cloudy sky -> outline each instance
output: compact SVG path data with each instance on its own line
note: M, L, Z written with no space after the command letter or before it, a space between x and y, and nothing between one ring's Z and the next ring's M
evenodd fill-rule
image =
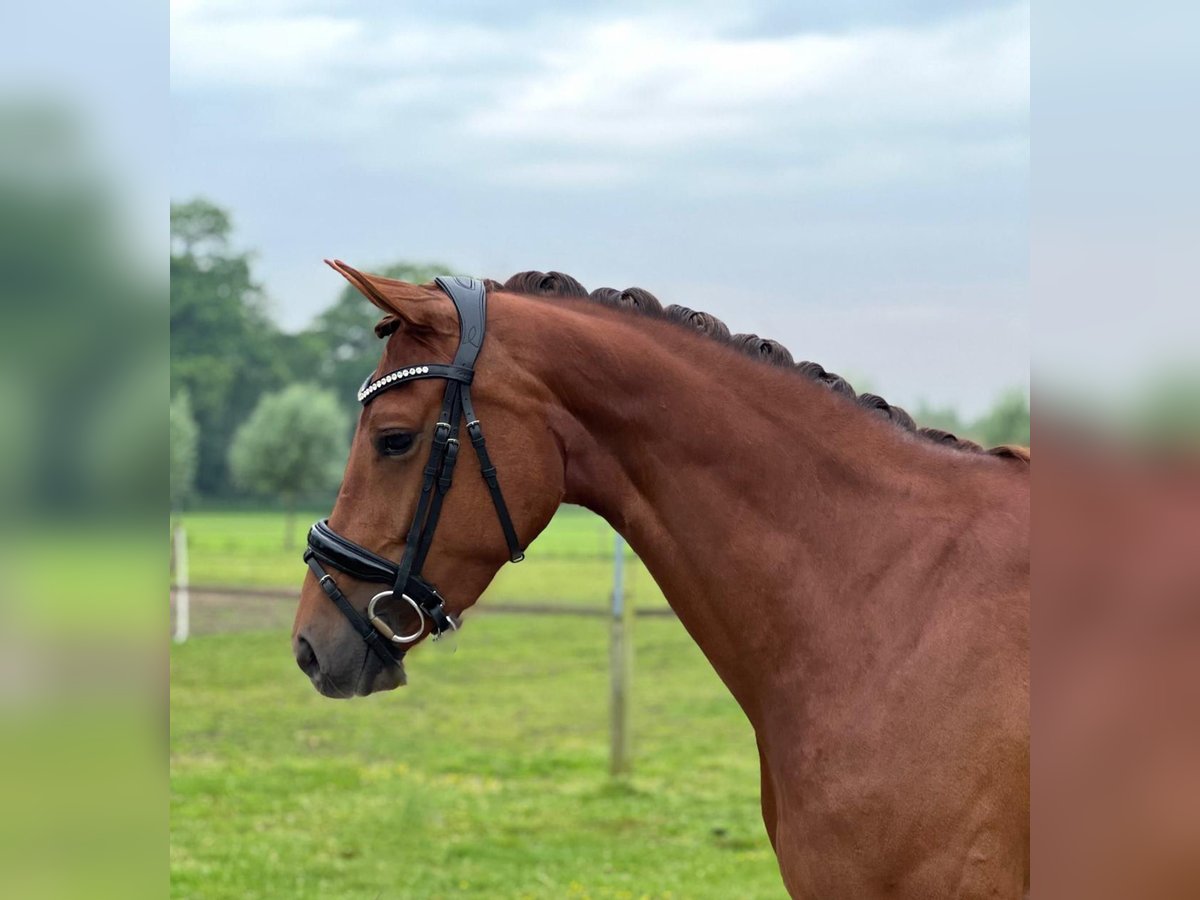
M1029 4L922 0L847 0L834 4L765 0L741 2L406 3L329 0L178 0L172 3L172 196L204 195L234 211L240 243L253 248L277 318L288 328L302 327L341 287L319 260L336 255L365 268L399 259L444 261L459 271L501 278L527 268L569 271L590 287L641 285L664 300L712 310L738 331L757 331L906 405L923 399L976 414L1002 389L1028 379Z

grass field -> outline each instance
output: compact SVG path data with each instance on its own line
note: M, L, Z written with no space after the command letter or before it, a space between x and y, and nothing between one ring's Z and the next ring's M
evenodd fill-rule
M408 688L360 700L339 703L318 696L293 663L286 628L200 635L171 651L171 896L182 898L641 898L775 898L784 894L759 813L757 760L752 729L677 620L636 620L633 701L634 775L617 783L608 778L608 628L603 618L485 614L491 596L603 605L611 584L610 533L584 512L568 509L535 545L526 564L507 567L460 635L456 653L423 646L410 657ZM295 550L281 550L282 519L275 514L215 513L188 516L193 581L237 586L245 571L226 562L255 559L257 585L295 588L304 572ZM639 605L663 602L640 566L630 573Z
M186 514L183 520L188 532L191 582L196 585L297 589L306 571L300 558L307 529L321 515L315 512L298 514L293 524L290 547L284 546L285 518L278 513L204 511ZM485 596L498 601L606 605L611 588L613 533L602 519L578 507L562 507L548 528L531 545L523 564L504 566ZM641 565L629 566L626 590L642 608L666 605L659 590Z
M603 620L537 616L481 615L464 630L455 654L424 647L411 658L409 687L363 700L336 702L319 697L294 665L285 631L197 637L172 653L171 779L173 896L216 898L588 897L765 898L784 894L759 815L757 759L752 732L738 709L676 620L637 621L634 706L635 774L626 784L607 777L606 626Z

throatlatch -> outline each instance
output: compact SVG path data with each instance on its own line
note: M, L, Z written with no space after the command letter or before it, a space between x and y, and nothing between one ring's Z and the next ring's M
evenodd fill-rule
M488 455L482 428L472 406L470 387L486 330L486 290L482 282L469 278L442 276L435 281L454 303L460 324L459 344L452 364L418 364L389 372L374 380L366 378L356 397L365 406L381 393L415 380L439 377L447 382L417 505L400 563L394 563L334 532L325 519L311 526L304 558L328 597L336 604L371 649L388 665L398 665L405 650L395 648L414 642L424 634L427 620L434 639L459 627L436 588L420 575L430 549L445 496L450 489L459 451L459 433L463 423L480 464L481 475L487 485L513 562L519 562L525 557L502 494L496 469ZM371 598L365 617L350 603L321 564L327 565L359 580L392 585ZM405 635L395 633L376 610L381 601L397 595L417 613L419 623L413 632Z

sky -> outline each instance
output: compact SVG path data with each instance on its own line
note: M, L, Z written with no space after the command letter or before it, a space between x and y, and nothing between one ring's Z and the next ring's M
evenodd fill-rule
M252 249L276 319L287 329L302 328L342 287L320 260L337 256L365 270L399 260L444 262L453 271L501 279L524 269L565 270L590 287L644 286L664 301L712 311L738 332L758 332L902 405L952 405L968 416L980 413L1007 387L1027 385L1029 361L1029 8L1027 3L855 0L833 4L764 0L742 2L406 3L327 0L175 0L171 5L171 195L178 201L202 195L232 210L238 245Z

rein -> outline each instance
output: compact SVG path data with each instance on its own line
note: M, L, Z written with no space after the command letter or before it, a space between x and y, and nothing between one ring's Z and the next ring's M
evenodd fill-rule
M434 537L446 493L450 490L460 448L459 433L464 424L501 525L512 563L525 557L500 488L497 471L488 454L481 425L473 409L470 387L486 330L486 290L482 282L469 278L441 276L435 282L453 301L460 324L459 344L452 363L409 366L389 372L372 381L369 375L356 395L364 407L380 394L417 379L440 378L447 382L417 505L400 563L395 563L336 533L324 519L310 527L304 559L331 601L335 603L367 645L386 665L398 666L406 650L400 649L423 636L428 621L433 639L458 628L458 622L446 611L444 597L420 574ZM323 564L363 581L392 585L374 596L368 604L365 618L347 599ZM418 615L418 625L410 634L397 634L376 610L381 601L398 594Z

